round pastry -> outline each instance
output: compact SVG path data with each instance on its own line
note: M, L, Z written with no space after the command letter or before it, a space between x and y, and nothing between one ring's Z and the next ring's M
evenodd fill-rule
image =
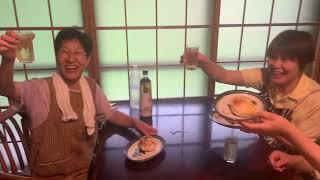
M247 97L243 96L237 96L233 98L230 105L229 105L231 112L237 116L247 118L252 118L256 116L258 111L257 104L256 102L251 100Z
M145 152L150 152L155 150L156 146L156 142L155 142L153 137L149 136L144 136L140 138L138 145L141 150Z

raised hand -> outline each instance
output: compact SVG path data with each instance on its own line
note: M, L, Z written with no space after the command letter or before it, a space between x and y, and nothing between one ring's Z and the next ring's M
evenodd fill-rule
M11 31L7 31L5 34L1 35L0 40L0 54L1 54L3 59L15 60L16 55L16 51L19 40L19 38L17 34L15 32Z

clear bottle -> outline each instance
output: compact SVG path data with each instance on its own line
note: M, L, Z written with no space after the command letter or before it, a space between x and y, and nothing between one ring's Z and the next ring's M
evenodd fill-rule
M139 70L137 65L133 65L133 67L130 72L129 75L129 79L130 97L130 107L134 109L139 109L139 105L140 91L139 87L140 87L141 74Z
M148 72L147 70L143 70L143 77L140 82L140 116L144 118L151 117L152 117L152 96L151 81L148 77Z

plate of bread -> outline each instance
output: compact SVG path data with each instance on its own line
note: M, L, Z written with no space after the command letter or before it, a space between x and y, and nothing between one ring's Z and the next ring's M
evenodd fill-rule
M250 91L242 90L231 90L233 91L228 91L218 95L215 101L215 109L214 111L227 120L232 122L233 121L238 122L236 121L243 120L254 120L258 112L262 111L267 109L266 104L263 98L258 94Z
M240 128L241 126L237 121L232 119L226 118L222 116L218 113L215 111L213 111L209 113L209 115L210 119L219 124L226 127L233 128Z
M165 141L162 137L158 136L154 135L156 136L143 136L129 143L126 148L124 153L129 160L137 162L144 162L154 158L155 157L163 151L165 146Z

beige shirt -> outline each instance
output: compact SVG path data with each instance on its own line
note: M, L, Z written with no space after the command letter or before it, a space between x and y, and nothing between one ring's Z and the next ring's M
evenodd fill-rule
M306 135L306 136L315 140L315 139L320 137L320 85L310 78L304 74L302 76L298 84L294 90L290 93L288 95L282 96L278 93L276 88L268 82L268 74L264 69L258 68L253 69L249 69L241 70L242 75L245 80L245 86L255 88L261 91L264 86L268 87L266 88L267 92L270 98L271 103L277 108L285 108L293 110L292 117L292 123Z

